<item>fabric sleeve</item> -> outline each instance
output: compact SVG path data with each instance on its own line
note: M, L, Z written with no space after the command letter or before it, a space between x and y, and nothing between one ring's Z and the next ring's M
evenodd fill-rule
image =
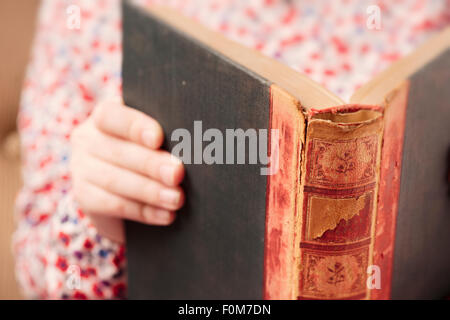
M62 198L56 210L52 215L42 218L40 222L33 225L25 219L20 221L14 237L14 251L16 259L16 268L18 279L26 297L42 299L109 299L124 298L126 294L125 269L126 264L124 246L99 235L87 216L79 208L70 193Z
M23 87L17 125L20 134L22 163L22 177L23 185L16 201L16 216L17 226L13 239L13 249L15 256L17 277L26 297L45 299L124 298L126 293L125 254L123 246L99 235L96 229L78 206L72 195L69 163L71 155L70 136L74 129L88 118L96 104L105 98L121 95L120 61L121 32L120 1L101 1L79 0L72 9L80 8L82 22L79 29L68 27L68 17L77 13L76 9L66 13L69 5L61 1L43 0L40 8L33 48Z

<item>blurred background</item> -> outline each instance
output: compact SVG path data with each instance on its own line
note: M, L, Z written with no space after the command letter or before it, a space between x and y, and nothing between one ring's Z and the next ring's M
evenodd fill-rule
M14 230L13 210L15 197L20 186L20 162L19 141L16 129L16 119L22 83L30 52L39 0L0 0L0 59L1 63L0 74L0 299L20 299L21 297L14 275L14 264L11 247L11 236Z

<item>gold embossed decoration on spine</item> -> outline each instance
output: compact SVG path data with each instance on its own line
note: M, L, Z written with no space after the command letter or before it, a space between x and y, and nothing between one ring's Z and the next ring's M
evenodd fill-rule
M331 110L328 117L325 111L320 114L310 114L308 122L305 147L305 159L302 165L302 174L299 209L302 214L298 232L299 242L298 260L299 266L298 299L360 299L369 298L369 291L366 286L368 266L372 263L372 256L375 225L377 190L379 175L380 153L382 130L382 113L376 107L356 106L343 106L336 116L336 110Z

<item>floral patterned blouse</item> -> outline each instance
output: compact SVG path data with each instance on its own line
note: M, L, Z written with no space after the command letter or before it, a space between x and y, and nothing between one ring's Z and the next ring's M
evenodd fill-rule
M99 235L89 219L78 206L71 193L71 178L68 164L71 154L69 139L73 129L87 118L98 101L109 96L121 94L121 21L119 0L42 0L32 55L24 85L18 122L21 138L23 161L23 186L16 202L17 229L13 241L17 277L27 298L71 299L109 299L126 297L126 254L123 246ZM400 57L410 52L427 38L450 23L450 0L399 0L394 2L382 1L318 1L258 0L243 1L233 0L197 0L138 1L166 3L210 28L224 34L228 37L278 60L307 75L344 99L348 99L354 90ZM380 28L368 27L368 6L377 3L381 13ZM68 22L74 5L80 9L80 28L71 28Z

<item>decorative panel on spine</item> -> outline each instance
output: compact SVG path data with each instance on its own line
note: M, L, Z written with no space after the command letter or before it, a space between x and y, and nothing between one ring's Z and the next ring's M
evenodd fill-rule
M304 182L302 208L303 213L301 226L300 257L299 299L355 299L368 297L366 286L367 268L371 261L373 230L375 216L379 154L381 139L382 117L380 117L362 126L354 124L338 124L322 120L310 119L307 131L306 146L306 162L304 168Z

